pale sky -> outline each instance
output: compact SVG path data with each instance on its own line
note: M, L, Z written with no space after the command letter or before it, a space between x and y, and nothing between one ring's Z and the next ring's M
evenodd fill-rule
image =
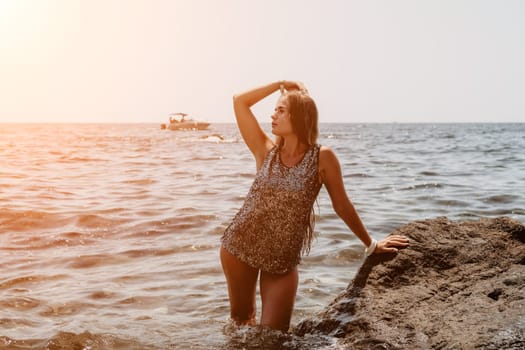
M230 98L233 94L255 86L282 79L303 81L318 104L321 122L525 122L525 0L171 0L0 0L0 122L132 122L163 123L170 112L187 112L199 119L215 122L234 122ZM255 108L259 121L268 121L277 98L277 94Z

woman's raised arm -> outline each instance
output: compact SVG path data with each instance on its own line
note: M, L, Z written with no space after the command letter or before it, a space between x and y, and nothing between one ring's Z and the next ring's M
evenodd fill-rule
M243 93L235 95L233 99L234 110L238 126L241 134L248 147L256 159L257 165L257 169L261 165L268 151L275 145L271 139L261 128L256 118L251 110L251 106L278 90L284 91L297 90L307 91L303 84L299 82L289 81L284 81L275 82L249 90Z
M269 136L262 130L256 118L251 110L251 106L278 90L281 86L281 82L275 82L267 85L255 88L240 94L235 95L233 98L234 111L240 132L246 144L256 159L257 165L261 164L265 157L269 149L273 146L273 142Z

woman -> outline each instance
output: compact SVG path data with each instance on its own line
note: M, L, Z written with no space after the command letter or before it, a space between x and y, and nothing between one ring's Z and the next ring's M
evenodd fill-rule
M313 235L313 205L322 184L326 186L336 213L365 245L367 254L393 252L408 245L408 239L403 236L390 236L378 242L370 237L345 191L338 159L330 148L317 144L318 128L318 117L316 105L301 83L281 80L234 96L234 110L240 133L256 160L257 175L244 204L224 233L220 252L221 262L228 286L232 320L239 325L255 325L256 305L256 285L260 272L261 316L260 325L287 332L289 328L298 284L298 270L301 254L309 251ZM277 136L275 143L261 128L249 107L280 89L281 94L272 117L272 133Z

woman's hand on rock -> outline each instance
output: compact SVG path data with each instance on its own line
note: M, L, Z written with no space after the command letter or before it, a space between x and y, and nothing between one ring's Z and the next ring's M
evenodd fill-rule
M398 252L399 248L405 248L409 245L409 241L407 237L402 235L390 235L383 239L378 242L374 253L393 253Z

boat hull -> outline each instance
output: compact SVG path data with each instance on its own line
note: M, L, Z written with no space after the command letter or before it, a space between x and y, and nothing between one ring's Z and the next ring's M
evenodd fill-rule
M166 126L166 129L171 130L205 130L209 128L210 123L202 122L178 122L176 123L171 123Z

